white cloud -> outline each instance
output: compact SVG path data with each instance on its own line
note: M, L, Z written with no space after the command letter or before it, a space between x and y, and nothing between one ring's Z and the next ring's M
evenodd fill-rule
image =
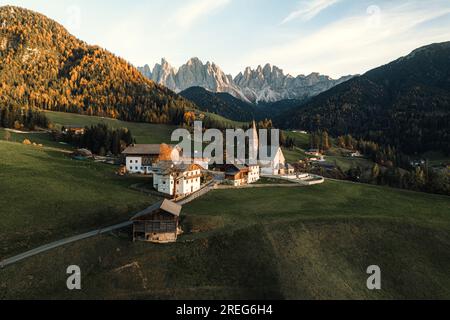
M284 24L293 20L299 18L304 21L310 20L316 16L321 12L331 6L342 0L312 0L310 1L303 1L301 4L301 8L290 13L280 24Z
M215 1L207 0L194 0L196 1L191 1L186 5L178 9L175 14L172 18L171 21L175 22L179 27L187 28L203 17L213 13L229 4L232 0L213 0Z
M446 23L432 24L425 26L424 24L445 15L450 15L450 6L430 6L428 2L419 4L404 5L376 10L372 8L358 15L339 20L323 27L314 33L300 35L293 40L281 46L262 48L247 57L247 61L270 61L287 69L294 73L307 73L317 71L337 77L343 75L361 73L406 54L418 47L435 42L450 41L450 21Z

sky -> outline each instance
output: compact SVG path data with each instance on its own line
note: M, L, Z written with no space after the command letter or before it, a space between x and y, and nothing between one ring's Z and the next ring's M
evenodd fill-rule
M101 46L137 66L148 64L152 66L164 57L176 68L192 57L199 57L203 62L213 61L227 73L234 76L249 66L253 68L268 63L275 65L294 76L318 72L335 78L351 74L360 74L408 54L417 47L436 42L450 41L450 0L444 0L357 0L155 0L48 0L44 1L30 0L0 0L0 5L16 5L42 13L64 25L71 33L87 43Z

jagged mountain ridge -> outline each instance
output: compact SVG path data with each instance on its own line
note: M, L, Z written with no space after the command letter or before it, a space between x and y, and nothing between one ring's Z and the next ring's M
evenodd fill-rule
M225 74L220 67L213 63L208 62L204 64L197 58L192 58L185 64L178 69L171 66L166 59L162 59L161 64L156 64L152 70L148 65L138 68L145 76L158 83L167 87L176 92L180 92L192 87L202 87L213 92L223 92L228 93L244 101L257 104L267 102L274 102L289 99L304 99L312 97L352 78L352 76L348 76L335 80L327 76L321 75L317 73L313 73L307 76L301 75L294 77L287 75L278 67L267 64L263 67L259 66L254 70L249 67L234 78L230 75Z

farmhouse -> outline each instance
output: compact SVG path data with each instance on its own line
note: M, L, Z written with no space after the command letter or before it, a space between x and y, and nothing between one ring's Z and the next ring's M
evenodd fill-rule
M153 180L153 187L159 192L175 197L186 196L200 190L201 186L202 167L197 164L175 164L171 161L161 161L154 167Z
M168 200L164 200L155 204L131 218L133 225L133 241L144 241L156 243L165 243L176 242L178 235L182 233L181 229L179 226L179 218L181 213L182 207L175 203Z
M260 169L259 165L247 165L248 169L249 167L248 178L248 184L251 184L256 182L260 180Z
M125 158L125 162L126 168L129 173L136 174L149 174L153 172L153 167L158 161L163 160L170 160L171 154L175 154L175 157L180 157L182 152L180 149L173 146L169 146L165 144L133 144L124 150L122 154Z
M225 174L225 180L230 183L234 186L236 187L248 184L248 180L249 168L244 165L235 164L233 165L226 165L222 168Z
M253 165L231 164L226 164L221 167L221 171L225 172L225 180L230 183L234 186L238 187L239 186L250 184L257 182L260 178L260 169L258 165Z

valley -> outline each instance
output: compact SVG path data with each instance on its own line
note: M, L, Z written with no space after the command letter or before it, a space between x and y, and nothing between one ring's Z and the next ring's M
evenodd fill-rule
M294 76L269 63L230 76L215 63L192 58L176 69L165 59L153 66L138 67L112 52L74 37L63 25L39 13L14 6L0 6L0 300L103 300L381 300L450 299L450 67L450 42L433 43L414 50L410 54L359 75L333 78L316 72ZM204 131L215 128L216 140L227 129L248 129L251 135L243 137L231 151L220 145L225 155L243 150L243 156L226 164L198 152L189 152L171 142L172 133L181 127L190 134L199 120ZM92 235L7 264L3 261L40 247L85 233ZM279 129L280 139L270 143L273 148L265 162L262 155L261 129ZM367 290L367 266L378 265L382 271L382 290ZM67 290L67 266L80 266L83 290ZM192 21L176 19L186 33L184 40L170 38L171 43L191 43L198 17ZM100 234L97 230L117 224L121 227ZM152 61L156 53L145 51L146 60ZM176 57L191 51L169 50ZM154 52L167 44L160 40ZM288 29L286 18L278 27ZM352 55L355 64L364 58ZM257 153L252 163L251 150Z

